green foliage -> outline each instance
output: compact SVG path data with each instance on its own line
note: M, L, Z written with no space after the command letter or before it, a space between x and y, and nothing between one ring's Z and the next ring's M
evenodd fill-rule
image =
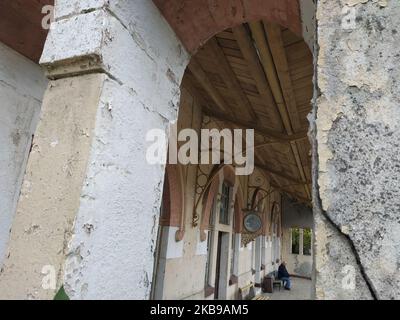
M293 228L292 231L292 254L299 254L300 252L300 229L298 228Z
M54 298L54 300L70 300L70 299L66 293L63 286L62 286L57 293Z
M306 255L311 255L311 250L312 234L311 229L304 229L303 232L303 254Z

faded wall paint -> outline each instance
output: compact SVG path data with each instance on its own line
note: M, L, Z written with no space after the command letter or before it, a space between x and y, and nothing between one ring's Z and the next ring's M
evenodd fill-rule
M398 214L400 206L398 182L400 178L399 149L398 141L400 137L399 89L400 37L398 26L400 14L400 4L398 0L378 1L318 1L317 23L318 29L317 77L319 90L314 110L312 126L314 137L314 167L315 269L316 299L372 299L400 299L400 272L398 267L400 260L400 228ZM354 287L344 285L349 278Z
M41 119L42 134L37 144L45 146L47 154L36 153L36 158L29 160L32 176L25 178L26 195L19 205L20 218L15 223L11 246L13 252L0 279L0 288L13 287L7 293L8 297L27 298L53 298L55 290L41 290L41 266L45 263L55 266L58 287L63 284L72 299L149 299L153 269L153 258L164 174L164 166L148 164L145 157L147 147L146 134L148 130L156 128L168 131L170 122L176 120L180 91L178 86L189 57L173 32L151 1L119 1L58 1L56 11L69 14L59 16L49 35L41 61L51 79L57 79L58 91L54 97L51 86L46 93L49 112ZM52 120L55 126L69 125L79 131L71 134L71 140L65 140L63 146L70 149L64 156L74 156L69 153L78 150L82 159L89 159L84 169L71 159L53 159L58 148L47 150L50 137L55 141L63 139L60 135L52 134ZM64 123L62 106L79 106L80 102L86 104L79 111L90 109L93 113L82 112L75 115L76 121L89 121L94 130L81 129L73 125L74 120ZM40 228L32 235L23 231L27 226L35 224L38 214L44 219L47 213L50 223L40 223ZM97 100L80 92L89 90L101 77L102 81ZM70 169L75 185L64 191L65 166ZM42 184L53 185L59 178L61 187L47 191L51 196L43 199ZM83 135L91 142L83 147L73 139L77 135ZM75 95L69 94L70 82L80 85ZM95 80L89 81L85 73L94 73ZM37 209L35 215L29 216L30 206ZM36 243L34 250L30 252L32 243ZM53 239L50 246L47 239ZM54 165L47 164L54 160Z
M90 165L87 172L73 236L69 246L65 275L66 289L72 298L83 299L103 298L120 299L142 299L150 296L156 233L164 174L164 166L150 166L145 159L147 145L145 137L148 130L156 128L168 131L169 121L176 120L179 100L179 85L188 57L174 34L151 1L114 1L102 9L86 14L78 14L74 19L60 20L59 24L66 28L80 28L93 18L94 33L104 20L107 26L102 31L105 41L100 43L103 68L118 81L108 81L103 90L96 123L94 144L92 144ZM52 56L57 49L50 45L49 52ZM92 231L88 233L85 228L89 224ZM96 50L96 43L90 50ZM46 63L46 53L43 60Z
M299 203L292 199L286 196L283 196L282 205L282 228L290 228L294 227L303 228L313 228L313 213L311 208L301 203Z
M42 279L49 274L41 272L47 266L51 267L59 288L62 284L62 265L65 259L66 249L72 230L73 223L79 204L81 189L89 156L88 152L93 136L94 119L105 75L90 75L60 80L50 82L43 101L41 116L35 136L27 167L14 221L9 246L10 254L5 261L0 277L0 299L50 299L54 298L56 287L42 287Z
M0 42L0 95L1 99L0 112L0 145L1 147L0 158L0 268L6 252L7 243L9 238L11 225L15 212L30 147L33 134L35 130L39 116L42 97L47 84L47 81L40 67L6 46Z

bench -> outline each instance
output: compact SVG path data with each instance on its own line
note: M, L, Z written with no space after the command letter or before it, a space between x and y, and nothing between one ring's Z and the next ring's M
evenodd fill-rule
M247 285L239 288L239 300L268 300L269 298L262 295L263 294L256 295L255 292L254 284L253 282L249 282L251 283Z
M271 276L273 284L273 287L277 286L279 287L279 291L281 291L281 290L284 285L283 280L278 279L277 276L278 275L277 271L273 271L275 272L272 272Z
M264 292L273 293L275 288L275 287L279 287L279 291L280 290L284 287L284 283L282 280L278 279L277 278L277 272L275 271L268 274L264 277L262 287Z

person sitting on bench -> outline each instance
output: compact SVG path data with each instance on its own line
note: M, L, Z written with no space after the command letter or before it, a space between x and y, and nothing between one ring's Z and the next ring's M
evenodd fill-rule
M283 261L279 267L278 270L278 279L282 280L284 284L284 286L286 290L290 290L291 288L290 275L287 270L285 261Z

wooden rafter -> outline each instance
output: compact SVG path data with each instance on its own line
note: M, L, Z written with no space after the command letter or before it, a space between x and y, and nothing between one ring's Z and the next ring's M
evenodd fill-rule
M289 116L286 108L285 103L281 90L278 77L275 70L273 58L269 48L262 24L261 22L250 22L249 25L259 53L260 60L272 91L276 105L280 114L284 127L286 131L289 135L293 133L291 125Z
M185 78L183 84L190 92L195 95L203 109L204 114L205 114L220 121L230 122L232 125L246 129L254 129L255 133L263 136L278 143L282 143L286 144L292 141L298 141L303 140L307 138L307 132L301 132L295 135L290 136L273 131L243 120L238 120L233 117L224 114L216 111L211 108L202 96L195 87L192 82L189 78Z
M189 69L195 77L197 81L201 84L204 89L210 96L216 104L222 111L227 112L232 112L232 111L219 92L213 85L209 79L207 75L195 57L192 57L191 61L188 67Z
M296 141L303 140L307 138L306 132L301 132L294 134L290 136L270 130L254 124L250 122L246 122L245 120L239 120L233 117L223 114L218 113L209 109L203 111L205 114L218 120L232 123L234 125L244 129L254 129L255 133L259 134L265 137L278 142L283 143L290 143Z
M263 142L256 144L255 164L270 177L271 183L282 192L290 194L300 200L310 202L311 194L309 176L307 172L309 164L306 157L305 142L307 135L305 131L306 123L304 116L304 107L309 93L299 93L297 89L305 78L298 77L292 78L292 74L296 75L303 70L306 62L304 52L287 51L288 33L282 31L281 27L261 22L249 23L250 30L245 24L226 31L218 35L207 43L197 60L193 60L189 67L190 71L187 77L197 92L197 100L203 108L203 113L214 119L217 127L235 129L254 129L257 136L264 136ZM287 55L302 56L302 60L289 65ZM274 129L269 129L268 121L272 122ZM267 151L269 162L264 161ZM307 70L307 77L311 77L311 73ZM203 90L207 93L207 100L204 96ZM282 167L272 165L282 163ZM258 116L260 123L254 121Z
M247 64L256 84L259 93L262 99L267 106L272 106L268 110L271 115L272 119L282 128L282 120L276 108L275 102L272 95L271 89L266 78L265 74L263 69L256 49L253 44L252 39L243 25L240 25L232 29L234 36L236 39L239 47Z
M305 198L301 196L297 193L286 189L279 186L271 183L271 187L278 191L282 193L286 193L294 197L300 201L305 203L309 205L311 201L310 198Z
M284 47L281 28L279 25L264 22L264 27L276 70L281 88L281 90L290 119L291 125L294 132L300 130L301 126L293 88L287 60L286 51ZM300 152L296 143L292 141L291 148L302 179L306 182L306 177L300 156ZM307 184L306 187L306 193L310 198L310 192Z
M283 42L281 28L278 24L264 23L264 27L266 32L268 42L271 52L279 81L281 88L284 101L287 108L292 127L295 133L297 131L301 128L300 120L299 116L292 84L292 81L289 69L286 53Z
M272 168L267 165L259 163L256 163L255 166L273 175L279 177L277 178L282 178L289 181L294 183L298 185L303 185L303 186L310 183L310 181L307 181L305 182L301 180L294 178L286 173Z
M284 94L287 94L287 89L284 93L282 90L281 81L278 72L283 72L284 67L280 66L278 70L275 65L275 58L280 64L283 58L287 61L285 50L283 49L284 57L274 58L273 53L277 54L278 50L271 51L269 42L277 41L276 38L276 33L271 39L267 39L263 25L261 22L253 22L249 24L255 41L259 50L260 58L274 97L278 109L280 113L286 131L289 136L294 134L293 125L289 113L289 109L286 103L288 96L285 100ZM292 142L290 143L293 156L296 162L298 170L302 180L305 184L304 188L308 198L311 198L311 194L308 186L306 183L306 178L303 166L301 162L299 151L296 142ZM273 43L274 49L275 47L283 43ZM281 75L281 79L286 76Z
M211 48L217 63L217 71L219 71L219 75L230 90L235 99L236 103L239 108L244 108L248 111L253 122L257 123L257 116L252 106L242 88L226 57L218 43L215 37L208 41L207 45Z

